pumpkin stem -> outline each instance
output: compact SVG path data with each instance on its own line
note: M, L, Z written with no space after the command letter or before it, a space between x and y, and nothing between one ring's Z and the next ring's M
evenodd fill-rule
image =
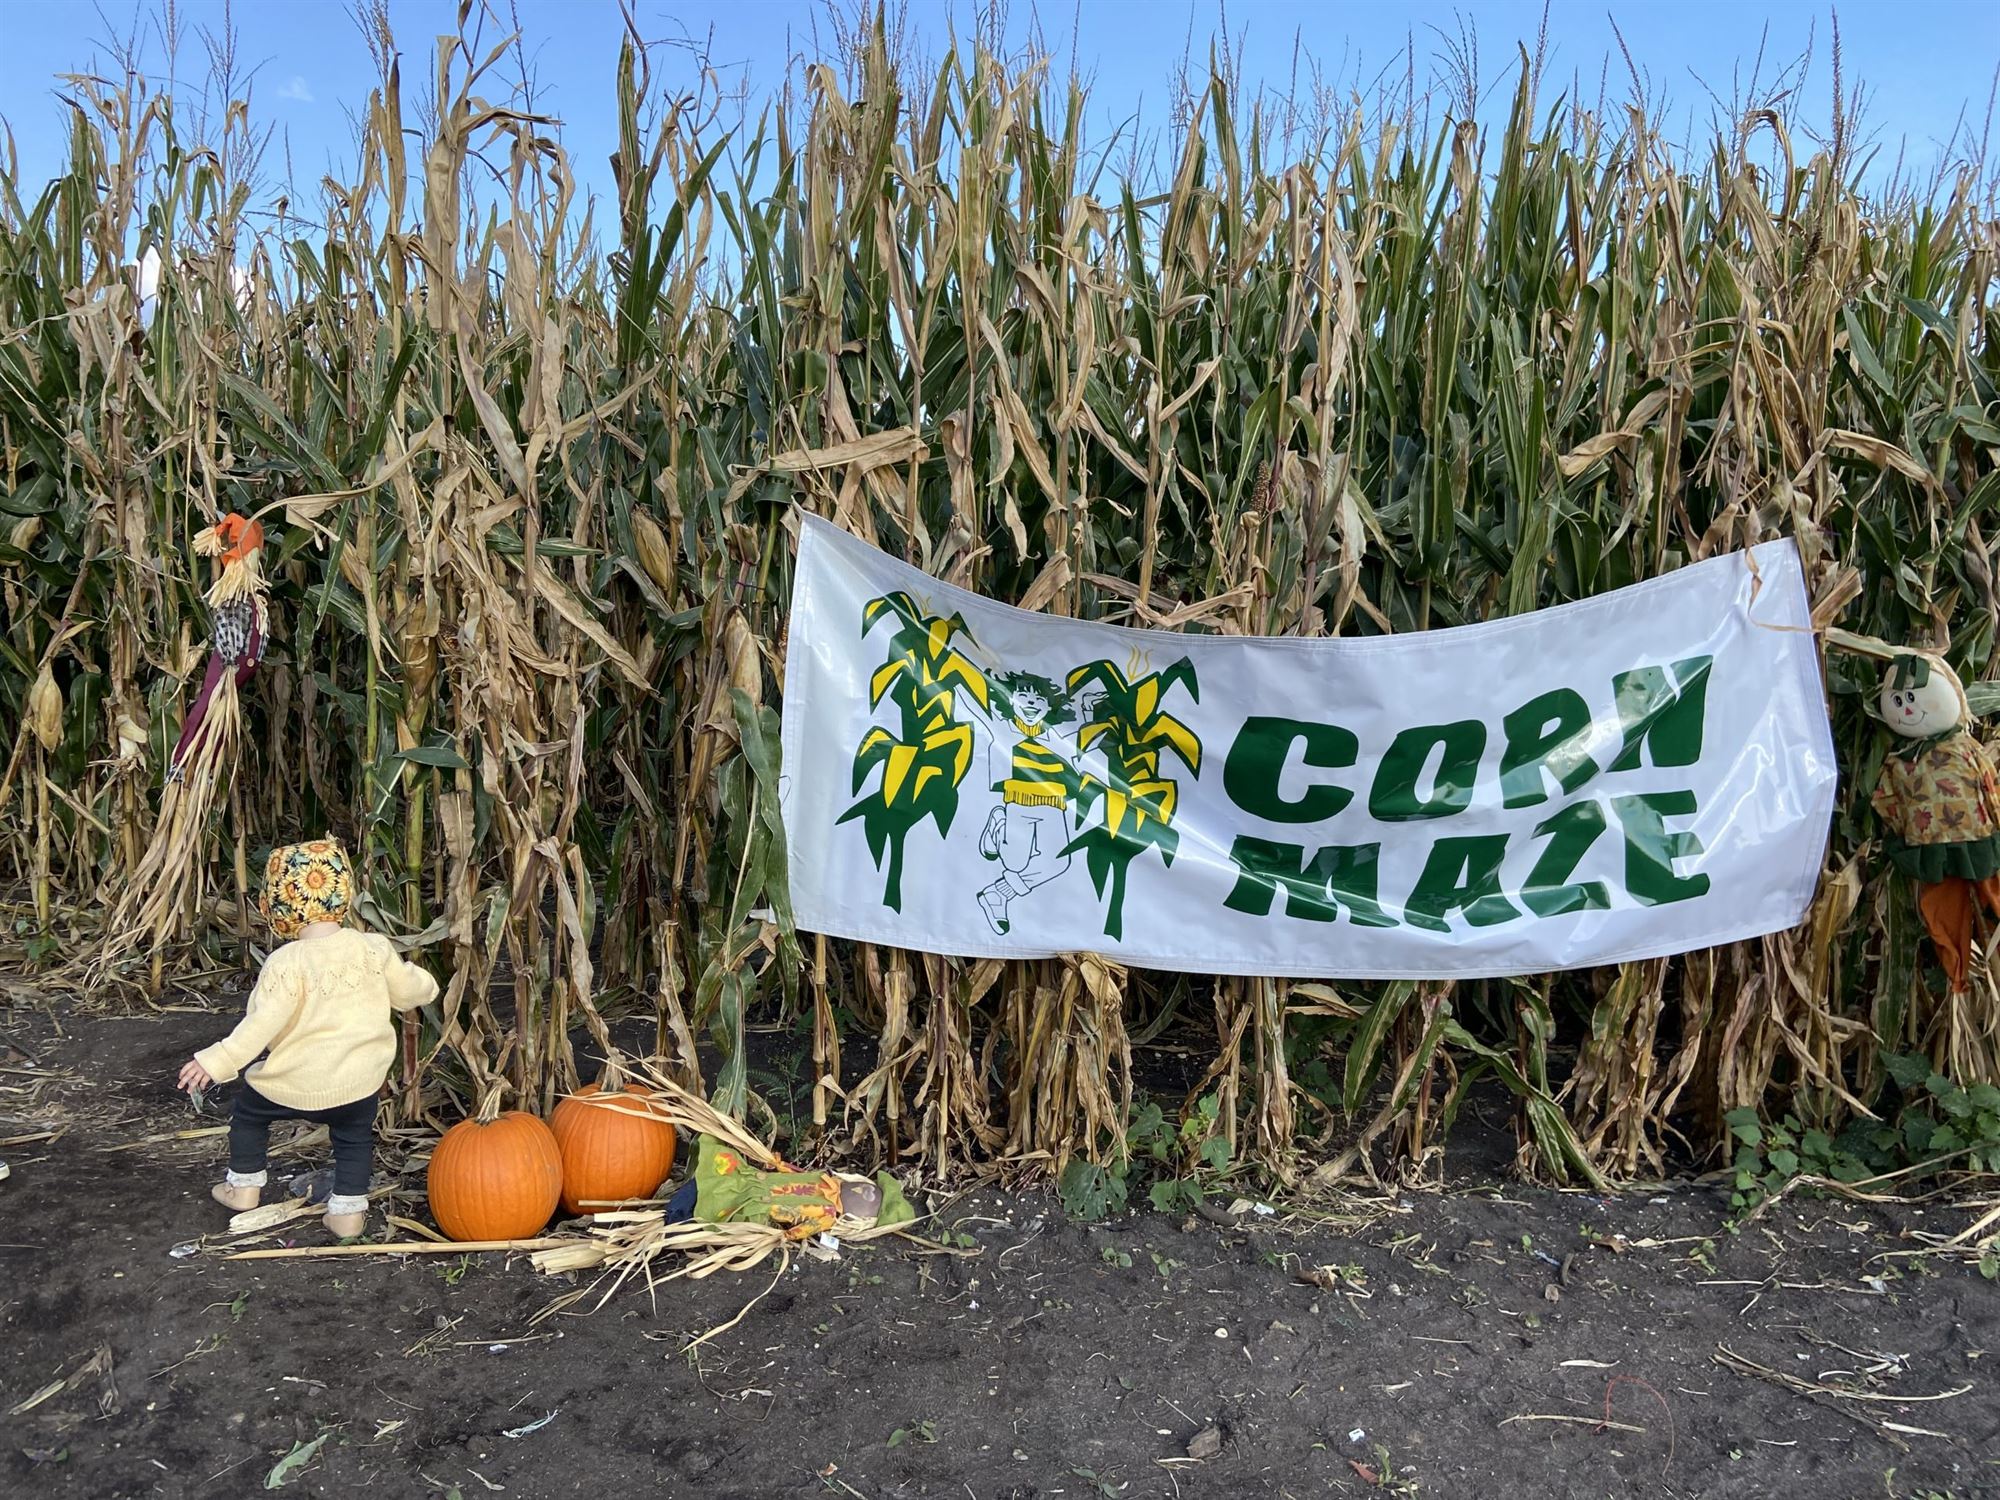
M490 1124L499 1117L507 1085L501 1080L496 1078L490 1082L480 1098L475 1118L481 1124Z
M618 1052L614 1050L607 1050L605 1061L598 1080L600 1093L610 1094L620 1092L625 1081L626 1073Z

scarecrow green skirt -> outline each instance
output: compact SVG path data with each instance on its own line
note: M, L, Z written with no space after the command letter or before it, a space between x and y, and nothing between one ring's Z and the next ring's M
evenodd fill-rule
M1978 839L1949 843L1911 844L1891 834L1885 837L1887 856L1897 869L1923 883L1932 884L1954 877L1978 882L2000 872L2000 832Z

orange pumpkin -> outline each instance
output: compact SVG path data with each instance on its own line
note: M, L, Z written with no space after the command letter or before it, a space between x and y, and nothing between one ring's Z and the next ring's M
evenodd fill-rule
M551 1116L551 1127L561 1153L563 1176L561 1203L569 1214L589 1213L616 1201L652 1196L673 1168L677 1139L675 1130L644 1088L632 1083L603 1103L588 1102L594 1096L604 1098L595 1083L558 1102Z
M511 1110L486 1121L468 1119L450 1128L439 1141L430 1160L427 1182L431 1210L441 1230L454 1241L508 1240L530 1237L546 1226L561 1197L563 1160L549 1126L534 1114Z

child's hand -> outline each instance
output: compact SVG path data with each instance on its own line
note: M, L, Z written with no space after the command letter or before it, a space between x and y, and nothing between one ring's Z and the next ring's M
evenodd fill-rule
M183 1066L178 1078L177 1088L191 1093L205 1090L214 1085L214 1079L198 1061L192 1059Z

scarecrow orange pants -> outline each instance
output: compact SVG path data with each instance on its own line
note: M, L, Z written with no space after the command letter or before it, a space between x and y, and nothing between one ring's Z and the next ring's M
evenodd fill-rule
M1976 926L1984 925L1979 907L2000 916L2000 873L1978 881L1953 876L1939 882L1918 885L1918 908L1945 969L1953 992L1965 990Z

